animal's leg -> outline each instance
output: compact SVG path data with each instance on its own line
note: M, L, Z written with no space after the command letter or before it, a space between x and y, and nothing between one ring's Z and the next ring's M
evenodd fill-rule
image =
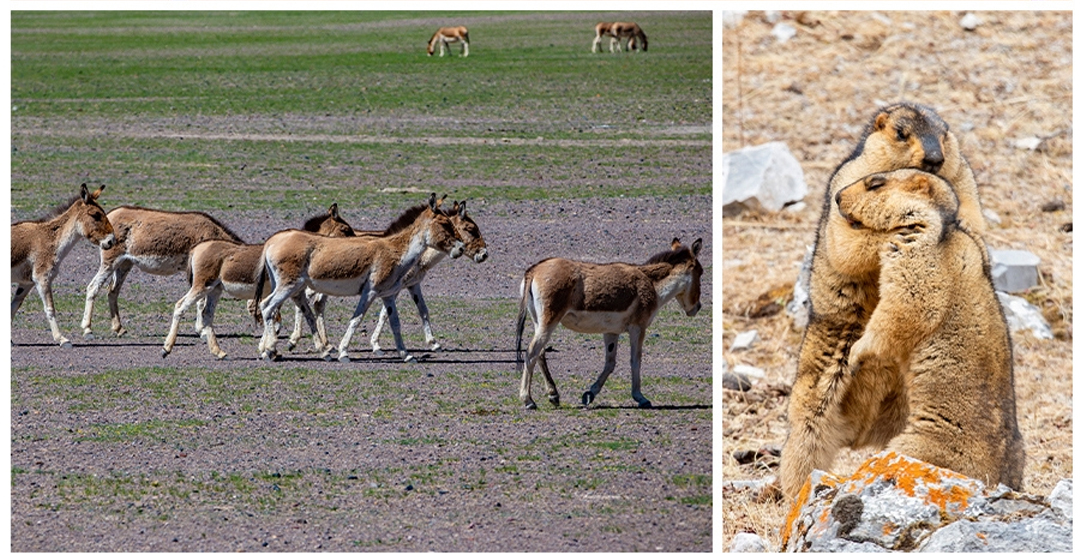
M447 44L445 40L441 38L440 38L439 42L440 50L440 57L443 57L447 48Z
M593 42L592 47L592 53L597 53L599 47L601 47L602 38L602 34L597 34Z
M463 57L468 57L469 53L469 43L464 41L463 42Z
M414 363L418 361L407 352L401 335L399 318L396 306L396 296L387 296L383 298L384 308L387 311L391 328L399 355L406 363Z
M108 303L112 322L111 327L117 336L121 336L127 332L123 327L120 318L118 304L118 298L122 285L133 265L132 261L124 261L116 265L113 275L113 280L108 293Z
M640 390L641 381L640 376L641 359L644 339L645 335L645 329L637 327L630 327L629 332L630 344L632 388L632 397L637 401L640 408L651 408L651 402L643 396Z
M271 294L261 301L260 308L263 317L264 331L258 349L261 358L275 360L279 358L276 349L277 335L275 327L274 317L279 311L282 304L288 299L297 293L305 284L302 280L291 282L285 282L279 279L274 279L276 283Z
M46 275L34 275L34 281L44 306L44 311L50 327L53 339L62 347L68 348L72 347L71 342L65 337L61 333L56 320L51 289L51 279Z
M205 336L203 336L204 329L206 325L205 321L207 305L207 299L204 297L197 302L196 311L196 317L194 330L196 334L205 340Z
M521 384L519 390L519 398L524 402L526 409L536 409L537 407L531 396L531 382L533 370L535 365L543 354L546 345L550 339L552 332L557 324L546 326L536 323L534 329L534 336L529 345L526 358L525 366L523 371Z
M303 329L303 315L298 303L294 310L294 321L293 330L289 337L287 348L291 352L297 345L302 337ZM314 340L318 340L317 335Z
M548 399L550 403L557 407L560 405L560 395L546 363L546 353L542 351L538 359L538 363L546 382Z
M378 339L388 318L388 315L385 303L380 310L379 316L374 328L371 333L370 342L372 348L372 352L377 355L382 355L383 351L378 343Z
M163 345L162 357L165 358L170 354L175 344L179 330L180 318L182 315L193 303L200 302L205 305L205 298L206 290L203 288L197 288L193 287L181 298L175 303L169 330Z
M619 335L614 333L604 333L603 338L605 349L605 364L601 373L598 378L582 396L582 404L587 405L591 404L600 392L607 379L613 371L615 366L616 360L618 339Z
M409 287L411 296L418 310L422 323L426 343L431 351L437 351L441 349L441 345L437 342L432 329L429 316L429 311L423 296L420 283Z
M347 349L353 333L358 326L371 303L375 299L375 295L369 283L365 283L362 288L357 306L349 322L344 335L339 345L338 358L339 362L349 362L349 358L347 353Z
M81 324L84 336L88 339L92 338L91 322L94 303L96 297L100 292L101 288L110 277L113 271L113 267L107 264L103 261L98 271L87 286L84 314Z
M620 40L616 37L612 36L609 43L609 52L612 53L619 51L621 52L621 45Z
M209 349L217 358L222 359L226 357L228 353L221 349L218 343L214 329L214 317L219 300L224 290L220 284L211 289L205 299L205 319L204 336Z
M316 326L318 330L318 338L316 341L316 348L325 350L329 353L332 350L325 325L325 311L329 296L326 294L312 294L312 308L315 315Z
M320 337L320 331L316 320L316 316L310 305L306 294L308 289L302 294L295 294L292 299L296 307L306 320L313 335L314 344L316 351L323 352L324 355L328 355L327 346L327 341Z
M18 284L16 290L15 294L13 297L11 305L11 319L13 320L17 311L30 291L34 288L33 284L28 285L24 284Z

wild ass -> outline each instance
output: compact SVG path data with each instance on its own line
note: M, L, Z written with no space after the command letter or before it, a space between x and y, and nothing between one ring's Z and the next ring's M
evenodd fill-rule
M427 205L417 206L408 210L391 225L385 236L373 237L328 238L301 231L284 231L271 236L265 244L260 263L262 267L255 299L261 298L264 282L268 277L273 285L273 292L260 302L260 307L264 321L264 334L257 351L265 358L276 359L276 334L273 330L272 318L285 300L299 294L307 286L316 292L336 296L359 296L359 301L338 348L338 360L348 362L347 348L353 333L370 305L376 298L382 298L387 309L399 354L407 361L414 360L404 348L394 298L402 287L404 278L419 261L426 248L433 247L455 258L462 254L464 246L448 216L436 207L436 195L432 194ZM307 310L309 326L316 327L315 322ZM329 348L323 351L324 360L330 358Z
M254 313L258 313L254 304L259 264L264 244L239 244L230 241L210 240L197 245L191 250L188 273L191 288L175 305L170 329L163 346L162 358L170 354L177 338L181 315L195 302L205 302L201 323L196 329L202 333L212 354L221 359L228 354L220 348L213 327L214 314L217 303L223 293L232 298L251 300ZM330 237L355 236L353 229L339 214L338 207L334 202L326 213L309 219L303 226L303 230ZM325 343L325 330L321 335L318 328L312 328L317 344ZM298 318L301 311L309 306L295 298L297 305ZM263 322L260 315L256 322Z
M102 250L99 269L87 287L86 302L82 325L84 335L88 338L92 337L91 320L95 299L106 280L112 279L108 294L108 300L113 330L119 337L126 332L121 323L117 300L125 278L133 266L153 275L166 276L181 272L186 269L190 252L195 245L208 240L224 240L239 244L244 243L238 236L211 216L200 212L171 212L133 206L121 206L110 211L108 216L116 231L117 243L115 248Z
M621 39L627 38L627 52L637 48L641 51L647 51L647 39L644 33L636 23L630 22L600 22L595 27L596 35L592 47L592 52L597 53L603 37L607 36L611 37L609 44L609 52L622 51Z
M437 30L428 42L427 51L427 56L433 56L435 45L437 42L439 46L439 56L442 57L446 51L452 52L447 44L461 42L463 51L462 56L467 58L469 54L469 40L468 31L465 26L457 26L455 27L442 27Z
M426 344L431 351L438 351L442 347L436 340L430 323L429 312L422 294L421 283L428 272L448 255L437 248L428 247L422 255L417 265L409 271L403 280L403 287L408 289L421 318ZM442 208L443 197L436 203L451 220L458 234L465 245L463 257L467 257L477 263L483 263L488 256L485 242L478 226L467 213L466 202L454 202L453 207L449 209ZM380 311L379 318L371 334L370 342L374 353L381 354L382 350L378 342L379 337L388 318L388 312L384 304ZM293 349L302 332L301 314L298 310L293 334L290 338L289 350ZM321 322L326 301L324 295L318 294L312 305L317 317L317 322ZM387 231L359 231L357 235L370 237L385 236Z
M36 287L43 303L46 318L51 329L53 340L63 347L71 347L71 341L61 334L56 320L51 288L51 283L58 273L60 264L80 237L84 237L103 250L111 249L116 241L114 230L104 210L96 201L105 185L90 193L85 183L81 185L79 195L63 206L55 210L50 217L32 221L17 222L11 226L12 263L11 279L17 286L11 305L11 316L12 320L28 293Z
M558 324L578 333L602 333L606 354L604 368L599 377L582 396L582 403L587 406L596 398L615 365L618 336L628 332L631 352L632 397L644 409L652 406L640 391L641 354L646 330L660 308L675 297L689 317L700 311L700 280L704 270L697 258L702 246L700 237L688 249L675 238L669 250L655 255L642 265L621 263L597 264L554 258L546 259L528 268L522 281L517 328L516 358L519 370L524 363L519 396L527 409L537 409L530 390L534 365L538 362L547 384L548 399L553 405L559 406L559 395L546 363L545 347ZM527 311L534 322L534 334L524 361L522 355L522 339Z

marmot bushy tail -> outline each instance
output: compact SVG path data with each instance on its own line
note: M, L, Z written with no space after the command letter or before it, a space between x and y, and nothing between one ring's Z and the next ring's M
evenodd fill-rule
M881 237L861 232L838 215L833 205L837 191L867 175L911 167L934 173L951 183L959 200L958 216L968 229L981 236L986 227L972 171L959 150L958 141L943 120L931 108L901 102L876 111L851 155L839 165L830 178L817 231L811 269L809 321L800 351L799 363L789 405L790 430L781 463L781 488L786 497L794 497L813 469L828 469L841 447L882 447L903 430L908 414L904 379L896 367L881 366L858 374L842 394L836 392L845 371L848 350L860 336L878 302Z

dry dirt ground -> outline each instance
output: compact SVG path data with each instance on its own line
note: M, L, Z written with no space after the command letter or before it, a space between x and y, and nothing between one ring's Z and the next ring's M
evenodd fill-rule
M304 347L274 365L257 360L241 301L223 299L217 313L227 361L215 361L191 330L192 314L185 317L175 352L164 361L159 357L169 306L187 290L183 276L156 277L132 271L120 299L129 335L110 337L103 295L95 312L96 341L87 342L78 334L83 292L97 264L96 250L82 242L65 261L56 292L63 300L59 323L76 345L67 351L51 344L39 301L29 297L14 322L12 356L12 543L15 550L702 550L711 548L712 393L711 380L711 277L703 282L704 315L691 320L670 305L664 314L681 326L654 325L645 349L644 391L660 409L645 412L631 408L626 342L620 346L620 366L598 398L598 409L580 410L577 399L603 364L598 342L558 331L549 360L563 396L563 408L524 413L516 398L519 376L514 369L512 304L522 271L532 262L557 253L596 260L643 258L665 248L673 236L705 238L704 265L712 267L711 207L705 198L479 202L469 206L492 252L488 262L445 261L424 284L436 332L447 351L423 354L419 365L404 365L363 351L367 336L353 340L353 364L320 361ZM302 221L308 213L224 213L221 219L249 242ZM354 207L342 198L342 215L360 228L380 228L389 221L373 207ZM403 296L402 320L407 342L415 351L422 342L414 306ZM339 338L353 302L337 299L327 323L330 334ZM690 351L671 344L674 333L699 344ZM529 237L521 236L521 218L531 220Z
M1037 494L1047 494L1059 479L1072 476L1072 87L1072 17L1064 12L976 12L980 24L971 32L960 27L961 12L783 12L782 19L798 31L789 42L778 42L763 12L751 12L737 27L723 29L723 151L782 140L802 164L809 189L805 210L791 212L740 215L723 220L723 356L728 365L747 364L763 369L767 375L749 393L723 391L723 481L761 479L777 474L775 457L760 464L739 465L732 453L783 445L787 430L787 395L794 377L801 334L784 313L755 319L750 316L761 295L772 292L783 301L789 296L807 246L812 244L825 183L833 168L851 151L871 114L880 106L899 101L914 101L935 107L959 138L979 184L982 203L1002 220L989 231L988 245L995 249L1027 249L1040 257L1041 284L1022 295L1041 309L1055 331L1055 340L1039 341L1026 332L1013 334L1018 416L1027 452L1025 488ZM785 514L782 504L723 488L723 545L738 532L755 532L777 547L779 527ZM761 339L750 351L729 352L726 347L737 333L756 329ZM845 453L832 469L849 474L870 452ZM1034 151L1018 146L1015 141L1032 137L1043 139ZM1042 207L1055 201L1063 202L1063 209L1048 211Z

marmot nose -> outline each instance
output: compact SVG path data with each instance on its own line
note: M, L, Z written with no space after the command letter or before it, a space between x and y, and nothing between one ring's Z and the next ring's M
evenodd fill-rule
M942 167L944 160L942 153L939 151L930 151L924 156L922 165L924 170L932 173L936 173Z

